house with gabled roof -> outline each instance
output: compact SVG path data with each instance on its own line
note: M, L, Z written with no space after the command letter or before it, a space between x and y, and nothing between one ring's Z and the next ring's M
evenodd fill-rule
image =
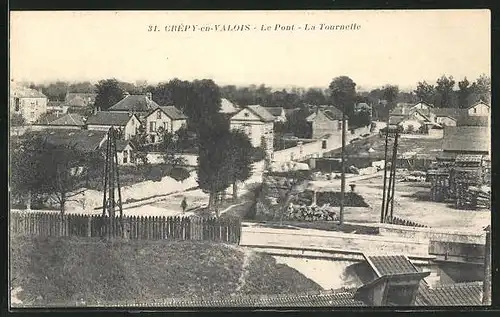
M148 114L144 116L144 122L147 134L150 138L152 143L154 143L161 140L161 137L164 132L174 133L183 127L187 127L187 117L182 111L178 109L174 106L166 106L164 107L160 107L153 110Z
M98 93L82 93L68 92L65 97L65 101L64 101L63 105L69 107L76 107L80 108L85 107L91 107L94 105L97 94Z
M112 127L116 128L122 133L125 140L129 140L137 133L140 126L141 122L136 114L124 112L99 111L93 115L88 117L86 122L86 126L88 130L102 131L108 131Z
M482 100L481 100L476 103L471 105L467 108L467 112L469 116L490 116L490 105L486 103Z
M273 150L274 130L274 125L275 117L271 114L263 107L259 105L250 105L243 108L230 118L230 129L242 130L250 139L253 146L256 147L264 147L269 155L272 155Z
M28 124L32 124L43 114L47 112L47 108L48 98L41 92L37 90L13 84L10 88L10 114L11 116L15 114L21 115Z
M329 106L327 107L317 107L315 111L306 118L306 121L311 124L312 132L312 139L319 139L323 137L328 134L337 134L340 136L342 132L342 112L334 106ZM346 121L347 123L347 116ZM346 127L347 130L347 124Z
M148 114L155 109L160 107L156 102L152 100L152 93L145 93L147 94L132 95L126 94L124 98L113 105L106 110L112 112L120 112L133 113L138 115L141 120Z
M50 116L46 116L42 119L37 120L33 125L34 130L35 129L82 129L86 126L85 118L81 115L73 113L69 113L64 115L60 116L56 114L51 117Z

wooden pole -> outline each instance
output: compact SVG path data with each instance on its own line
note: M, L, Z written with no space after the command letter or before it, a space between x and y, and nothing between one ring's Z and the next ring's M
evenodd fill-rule
M397 155L398 139L399 135L399 131L397 130L396 132L395 139L393 147L392 169L392 186L391 199L390 216L392 219L393 215L394 200L395 188L396 169Z
M117 153L116 138L114 134L113 138L114 158L116 166L116 182L118 194L118 204L120 215L120 223L123 234L124 229L123 216L123 214L122 201L120 183L119 178L119 170L118 165L119 165Z
M386 131L385 142L384 166L383 189L383 195L382 200L381 215L380 222L384 224L385 212L386 193L387 179L387 159L388 145L389 125L389 118L387 121Z
M344 102L342 113L342 142L341 153L341 189L340 206L339 221L339 225L343 225L344 211L344 202L345 196L344 198L345 190L345 136L346 129L345 120L345 104Z
M482 305L491 305L491 226L489 226L485 229L486 233L485 254L484 270L483 293Z
M108 178L109 158L108 154L109 142L109 130L108 133L106 146L105 159L104 182L104 189L103 200L103 216L107 215L106 214L107 204L107 192Z

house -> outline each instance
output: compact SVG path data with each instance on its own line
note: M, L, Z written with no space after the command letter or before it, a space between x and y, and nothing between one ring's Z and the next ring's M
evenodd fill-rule
M22 116L26 122L26 123L31 124L35 122L42 114L47 112L47 106L48 100L46 96L41 92L37 90L24 87L20 86L12 85L10 91L10 115L18 114Z
M69 107L64 105L64 103L59 101L51 101L49 100L47 104L47 111L52 113L56 113L60 115L68 112Z
M97 94L98 93L72 93L68 92L65 97L64 106L71 107L79 107L77 108L91 107L94 105Z
M481 100L480 101L468 107L467 110L469 116L489 116L490 114L490 105L487 104Z
M125 140L117 139L116 142L116 148L118 164L121 165L135 165L136 163L135 151L135 147L132 141L130 140ZM100 148L106 149L107 147L107 139Z
M239 111L239 107L227 99L225 98L221 98L221 107L219 111L221 113L229 115L232 115Z
M152 93L145 93L147 94L135 95L126 94L124 98L109 108L108 107L107 111L112 112L118 112L133 113L137 114L138 118L142 120L148 114L153 110L160 107L157 103L152 100Z
M264 146L269 156L272 156L273 151L274 125L275 117L271 114L263 107L259 105L249 105L239 111L230 118L230 129L235 129L243 131L250 139L253 146L256 147L260 147Z
M425 109L427 110L435 108L433 107L435 106L422 100L420 101L411 107L411 109L417 109L421 110Z
M115 127L123 132L123 136L125 140L128 140L136 134L141 124L141 122L138 117L134 114L130 114L126 112L118 112L100 111L95 114L89 117L86 122L86 126L88 130L99 131L108 131L111 127Z
M444 126L456 126L457 124L458 119L463 117L467 117L467 110L465 109L453 108L436 108L432 110L435 115L436 120L434 121L437 123Z
M285 111L283 107L264 107L267 111L273 115L275 119L275 122L286 122L287 119Z
M475 154L488 155L490 152L490 131L489 127L479 126L457 126L455 127L444 127L444 133L442 147L443 153L452 155L463 154Z
M55 118L46 116L41 120L37 120L33 125L34 130L38 128L45 129L83 129L86 123L84 117L78 114L70 114L72 113L60 116L56 114Z
M75 146L75 148L85 153L90 153L99 150L106 140L107 135L106 131L71 130L60 129L48 129L41 131L33 131L26 135L40 135L48 142L52 144L59 145Z
M338 133L340 136L342 132L342 112L335 107L329 106L330 107L316 108L315 112L310 115L305 120L310 123L312 128L312 139L319 139L328 134Z
M160 107L153 110L147 115L145 116L144 120L147 133L150 137L152 144L160 140L161 140L161 136L164 131L174 133L184 126L187 126L187 116L174 106L168 106L164 107Z

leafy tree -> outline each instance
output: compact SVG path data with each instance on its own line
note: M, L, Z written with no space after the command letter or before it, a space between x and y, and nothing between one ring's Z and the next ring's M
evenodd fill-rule
M350 78L346 76L340 76L333 79L329 86L330 94L332 103L340 108L341 110L344 109L346 116L351 117L354 112L354 107L356 99L356 83Z
M232 185L233 185L233 198L237 200L237 183L238 181L242 182L246 180L251 176L253 147L250 140L246 134L238 130L234 130L230 132L229 139L230 137L227 159L226 166L230 169Z
M26 124L26 122L24 118L21 114L17 113L13 113L10 117L10 125L13 126L22 126Z
M418 82L416 90L414 91L417 97L421 100L429 103L433 103L434 101L436 89L435 89L434 85L430 84L425 81L421 82Z
M174 168L180 165L186 165L186 160L178 154L179 150L178 149L178 140L176 135L168 132L164 132L163 136L162 134L161 150L163 153L163 159L165 163L170 165Z
M472 91L471 90L470 83L465 76L463 80L458 82L459 91L458 92L459 107L462 108L466 108L468 105L468 98Z
M86 82L80 82L74 83L69 85L69 92L80 93L93 93L97 90L96 89L95 85L88 81L84 81Z
M209 194L209 202L208 209L211 211L215 210L217 217L218 215L218 211L216 203L216 197L232 183L231 174L225 163L229 161L228 157L230 154L227 150L230 146L230 136L229 131L219 130L214 130L210 133L206 133L199 136L198 163L198 183L200 188L205 192Z
M148 137L144 123L141 123L138 128L136 133L131 139L134 145L136 150L135 155L136 159L142 162L143 165L148 165L147 151Z
M109 79L105 80L100 80L96 86L97 95L95 101L94 107L103 111L107 109L115 104L119 101L124 98L126 92L118 80L114 79Z
M302 108L293 112L289 115L285 124L285 132L293 133L296 137L303 138L312 138L312 128L310 123L306 119L310 114L306 108Z
M309 88L306 92L303 98L303 101L308 104L317 105L322 105L327 103L327 98L324 93L322 89Z
M73 146L67 145L56 145L48 143L41 136L36 136L23 142L19 149L13 153L13 161L11 178L14 189L20 193L28 193L31 198L32 193L52 195L59 205L61 213L64 214L66 203L74 196L78 194L75 190L80 186L85 178L85 166L90 163L85 161L86 155Z
M438 101L437 106L444 108L449 108L453 107L453 94L455 82L452 76L447 77L444 75L437 79L437 84L435 88L437 100Z
M474 100L470 100L469 104L470 104L477 101L481 99L482 100L487 103L491 103L491 78L487 76L483 73L471 86L471 90L473 94Z
M49 85L40 87L42 91L42 93L46 95L49 100L58 101L64 101L67 93L69 90L69 84L65 82L61 81L58 81L54 83L50 83Z

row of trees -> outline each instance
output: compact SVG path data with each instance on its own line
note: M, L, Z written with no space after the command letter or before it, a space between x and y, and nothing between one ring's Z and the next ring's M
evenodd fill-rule
M415 91L415 95L420 99L433 104L438 107L443 108L465 108L481 99L488 103L490 102L491 92L491 80L488 76L482 75L473 82L471 82L465 77L457 83L452 76L443 75L437 79L435 84L428 83L425 81L419 82ZM458 89L455 89L456 85Z
M74 146L49 144L42 136L37 136L23 140L12 147L10 170L12 195L22 201L26 198L30 204L32 197L51 197L59 206L61 213L64 213L66 204L79 194L77 190L85 186L91 178L100 177L104 162L101 152L83 152Z

